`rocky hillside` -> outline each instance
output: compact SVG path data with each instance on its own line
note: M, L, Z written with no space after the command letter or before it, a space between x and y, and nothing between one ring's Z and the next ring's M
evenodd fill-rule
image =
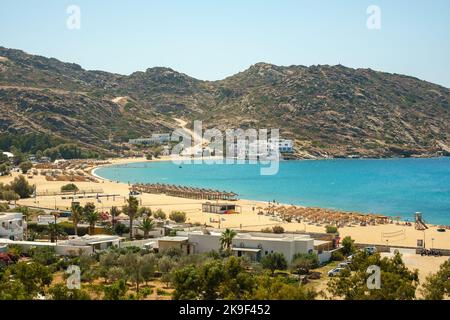
M175 118L203 120L204 126L224 128L279 128L282 135L296 140L296 152L301 157L343 157L354 155L373 157L412 156L429 156L437 153L450 154L450 89L406 76L378 72L368 69L353 69L342 66L299 66L281 67L263 63L259 63L240 73L219 81L201 81L167 68L153 68L126 76L97 71L87 71L76 65L0 47L0 132L37 132L50 133L72 141L79 141L89 148L109 150L104 141L110 139L116 145L132 137L145 136L154 131L164 131L176 127Z

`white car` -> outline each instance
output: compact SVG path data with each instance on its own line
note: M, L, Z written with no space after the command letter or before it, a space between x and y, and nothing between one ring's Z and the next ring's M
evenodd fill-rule
M348 262L342 262L338 264L338 268L349 268L349 264L351 263Z
M329 277L333 277L337 275L344 270L345 270L345 269L341 267L336 267L338 268L335 268L329 271L328 274Z

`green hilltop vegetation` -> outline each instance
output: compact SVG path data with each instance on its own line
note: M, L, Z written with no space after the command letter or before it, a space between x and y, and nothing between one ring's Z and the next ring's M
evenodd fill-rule
M296 140L297 156L305 158L363 156L367 157L430 156L438 154L450 155L450 89L408 76L374 71L370 69L352 69L341 65L295 66L277 66L261 62L240 73L219 81L202 81L167 68L152 68L128 76L99 71L88 71L75 64L28 54L22 51L0 47L0 105L3 111L0 115L0 133L49 135L54 138L76 143L82 148L105 154L120 152L122 142L154 132L170 131L177 126L174 118L203 120L206 127L231 128L280 128L282 136Z

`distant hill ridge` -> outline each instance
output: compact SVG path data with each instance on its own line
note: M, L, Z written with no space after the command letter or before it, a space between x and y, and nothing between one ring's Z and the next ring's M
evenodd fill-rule
M144 72L135 72L128 76L99 71L88 71L76 64L62 62L56 59L27 54L22 51L0 47L0 132L24 133L28 132L47 133L72 141L77 141L86 147L107 152L112 147L104 142L110 138L114 146L133 137L146 136L153 131L166 131L176 127L175 118L203 120L205 126L221 128L280 128L282 136L296 140L296 154L303 158L362 156L371 157L430 156L438 154L450 155L450 89L408 76L379 72L369 69L354 69L341 66L278 66L259 62L245 71L218 81L202 81L164 67L149 68Z

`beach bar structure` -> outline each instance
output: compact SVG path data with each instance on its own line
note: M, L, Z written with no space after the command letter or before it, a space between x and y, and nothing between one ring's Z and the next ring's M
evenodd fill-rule
M241 213L241 207L235 204L227 203L213 203L207 202L203 204L202 205L202 212L207 213L224 214L228 214Z
M164 194L169 196L192 199L201 200L214 200L237 201L237 194L232 192L220 191L216 190L173 185L163 184L158 183L156 184L135 184L132 186L131 191L144 193L159 194Z

